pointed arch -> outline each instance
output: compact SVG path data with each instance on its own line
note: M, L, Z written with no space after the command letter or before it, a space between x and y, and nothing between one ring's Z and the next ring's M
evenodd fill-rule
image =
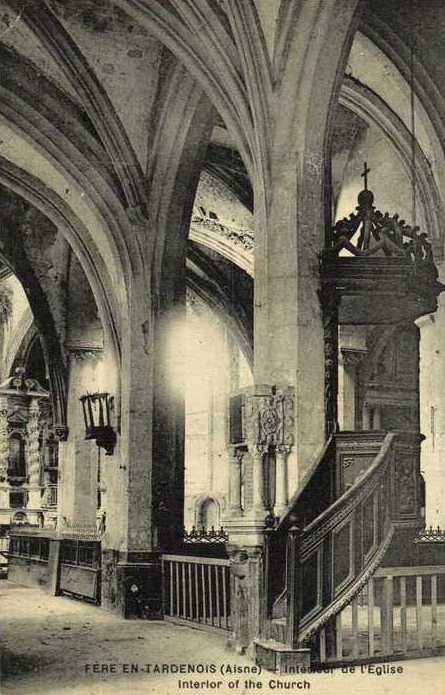
M239 71L239 58L233 48L233 40L221 18L221 14L208 8L204 2L192 3L187 0L172 4L157 0L147 3L142 0L116 0L115 4L132 17L143 26L172 52L201 87L220 114L229 130L236 139L239 151L249 172L253 167L252 119L245 87ZM178 11L187 12L187 22L181 21Z
M43 0L24 4L16 0L8 0L9 5L20 14L21 18L41 41L43 46L53 57L80 98L111 160L125 194L127 205L136 217L147 215L143 172L126 132L109 97L75 42L55 15Z

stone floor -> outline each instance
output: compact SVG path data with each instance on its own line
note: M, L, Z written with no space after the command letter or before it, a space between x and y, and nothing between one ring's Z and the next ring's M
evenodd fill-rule
M324 674L278 676L268 673L221 673L221 668L252 668L252 663L248 659L225 649L224 636L162 622L125 621L110 615L96 607L63 597L50 597L40 591L0 581L0 611L2 658L1 695L152 695L177 695L184 692L252 693L297 692L304 688L318 695L333 695L348 692L358 695L445 695L445 657L403 662L389 666L402 666L403 673L392 675L379 675L370 672L346 674L339 670ZM182 665L207 667L216 673L179 674L170 672ZM169 672L162 674L155 673L155 665ZM253 681L256 687L246 687L246 679Z

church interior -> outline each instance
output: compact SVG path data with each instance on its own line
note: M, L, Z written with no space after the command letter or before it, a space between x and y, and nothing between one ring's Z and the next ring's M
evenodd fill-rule
M201 628L221 635L236 653L272 672L285 673L289 666L333 666L438 656L445 650L445 75L445 7L440 0L0 0L0 574L0 587L20 585L54 598L56 608L70 598L122 619Z

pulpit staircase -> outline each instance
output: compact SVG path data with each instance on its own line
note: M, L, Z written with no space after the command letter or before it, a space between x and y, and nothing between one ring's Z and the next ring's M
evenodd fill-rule
M374 195L367 187L368 168L365 163L365 189L359 193L355 210L327 233L325 249L320 256L320 300L324 333L326 446L300 483L295 495L278 519L271 515L265 543L263 602L260 637L256 642L256 660L274 671L298 658L298 650L307 650L300 658L323 664L384 660L437 653L445 633L445 543L432 551L416 541L423 525L421 492L419 410L419 332L414 321L437 310L437 298L445 287L439 280L431 243L416 225L410 226L397 214L382 213L374 205ZM246 431L244 439L267 453L280 477L280 491L284 478L281 452L294 443L292 413L278 411L274 422L267 409L252 404L237 419L254 422L253 431ZM338 423L339 357L351 352L364 361L349 378L349 401L342 390L343 411L347 410L355 431L340 432Z
M310 649L312 663L335 665L432 654L440 651L440 617L445 628L445 557L440 564L432 564L413 541L422 525L419 474L421 434L401 432L351 432L331 436L323 451L277 526L266 531L265 584L266 601L263 619L263 639L258 642L256 659L267 667L267 645L286 646L289 650Z

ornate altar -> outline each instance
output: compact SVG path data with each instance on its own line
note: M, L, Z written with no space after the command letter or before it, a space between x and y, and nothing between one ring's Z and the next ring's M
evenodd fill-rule
M44 526L45 517L51 516L50 510L55 510L57 502L57 454L58 444L51 432L51 408L48 392L42 388L36 379L26 377L23 368L17 368L14 375L0 385L0 523L8 525L16 523Z

